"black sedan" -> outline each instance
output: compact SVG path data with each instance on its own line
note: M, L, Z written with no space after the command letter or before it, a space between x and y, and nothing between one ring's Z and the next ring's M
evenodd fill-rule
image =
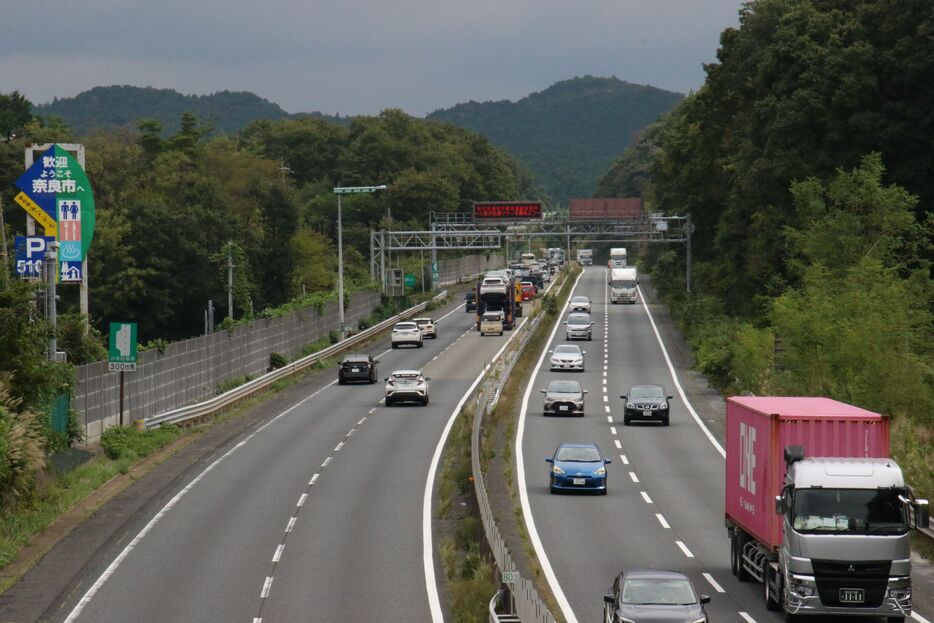
M377 365L379 361L366 354L353 354L345 356L338 366L338 384L343 385L351 381L365 381L371 384L377 382L378 376Z
M604 623L617 623L623 621L635 623L707 623L708 619L704 604L710 603L710 597L705 595L698 596L690 579L683 573L676 571L636 569L621 572L616 578L610 593L604 595Z
M663 385L632 385L627 394L620 396L625 402L624 425L629 425L634 420L644 420L661 422L663 426L669 426L670 402L673 396L667 395Z

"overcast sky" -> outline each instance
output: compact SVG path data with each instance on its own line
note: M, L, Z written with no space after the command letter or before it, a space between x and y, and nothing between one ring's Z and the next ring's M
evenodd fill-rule
M5 25L0 41L0 92L20 91L37 105L99 86L118 84L172 88L187 94L206 94L220 90L249 90L293 112L319 111L332 114L374 114L387 107L399 107L416 116L469 100L515 100L564 79L587 74L620 79L686 93L704 83L703 63L714 61L721 31L736 24L741 0L246 0L0 0L0 21Z

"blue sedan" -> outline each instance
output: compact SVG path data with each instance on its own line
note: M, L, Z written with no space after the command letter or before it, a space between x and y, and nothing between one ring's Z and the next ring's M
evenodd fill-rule
M551 465L549 481L551 494L561 491L578 490L595 491L605 496L607 490L607 474L606 465L612 461L604 457L596 444L590 443L564 443L558 446L553 456L545 459Z

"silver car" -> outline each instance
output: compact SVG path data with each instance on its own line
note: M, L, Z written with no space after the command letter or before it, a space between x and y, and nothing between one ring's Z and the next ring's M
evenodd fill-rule
M579 382L575 380L552 380L546 389L539 389L544 395L543 415L577 415L582 417L584 413L584 397L588 392L582 388Z
M592 328L594 323L591 320L590 313L570 313L565 323L566 327L566 340L579 339L592 340Z
M589 313L591 312L591 300L585 296L573 296L570 301L570 311L577 311Z
M586 353L578 345L570 344L562 344L557 346L551 351L550 366L550 370L577 370L582 372L585 370L584 357Z
M385 405L389 406L404 401L418 402L425 406L429 403L428 382L431 377L424 376L419 370L397 370L390 376L386 378L385 395Z

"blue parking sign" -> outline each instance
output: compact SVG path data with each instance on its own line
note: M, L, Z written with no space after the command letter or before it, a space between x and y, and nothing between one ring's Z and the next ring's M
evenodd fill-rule
M45 253L49 245L56 238L47 236L15 236L16 274L23 279L42 277L42 269Z

